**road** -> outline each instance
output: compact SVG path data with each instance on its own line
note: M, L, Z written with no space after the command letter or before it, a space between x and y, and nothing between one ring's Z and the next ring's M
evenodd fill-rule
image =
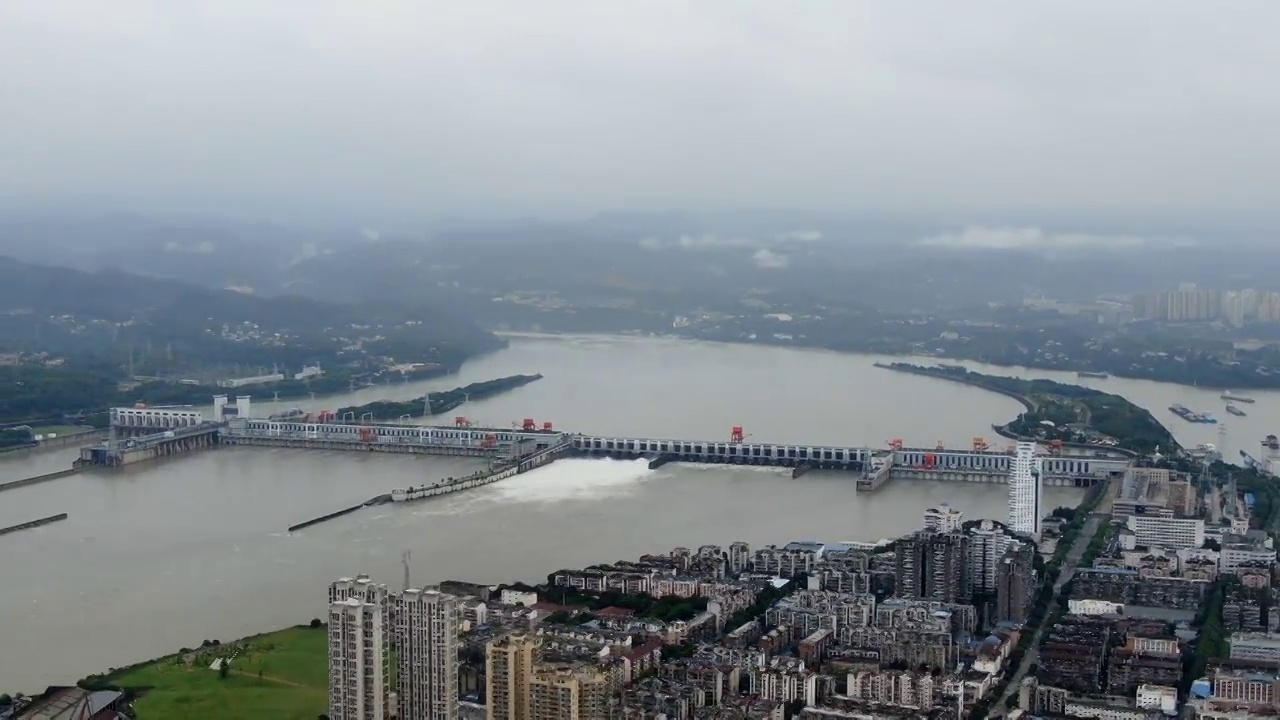
M1058 595L1065 584L1074 576L1079 562L1102 523L1110 521L1106 514L1094 512L1088 518L1064 558L1059 575L1054 586L1054 600L1051 600L1050 613ZM988 716L990 718L1003 718L1006 714L1005 701L1018 690L1021 682L1030 668L1038 659L1038 651L1047 623L1042 623L1036 632L1020 664L1010 679L1004 692L993 705Z

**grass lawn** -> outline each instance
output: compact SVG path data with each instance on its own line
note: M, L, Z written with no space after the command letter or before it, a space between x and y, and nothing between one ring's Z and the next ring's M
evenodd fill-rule
M327 710L327 634L324 628L293 628L226 644L220 647L199 649L193 662L188 663L183 657L170 657L111 677L112 683L131 688L151 687L135 704L139 720L207 720L214 718L233 720L314 720ZM213 660L237 647L241 648L226 679L209 667Z

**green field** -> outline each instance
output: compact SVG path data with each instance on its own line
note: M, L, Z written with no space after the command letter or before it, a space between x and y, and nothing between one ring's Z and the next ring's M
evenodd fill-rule
M127 688L146 689L135 703L138 720L314 720L327 709L327 634L324 628L298 627L241 640L216 647L201 648L186 656L165 658L109 677L111 683ZM209 667L216 658L231 653L235 647L240 649L226 678Z

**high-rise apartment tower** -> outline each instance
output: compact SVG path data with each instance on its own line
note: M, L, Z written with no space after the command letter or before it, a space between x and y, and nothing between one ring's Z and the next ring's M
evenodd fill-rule
M1036 444L1032 442L1019 442L1016 446L1016 454L1012 460L1009 478L1009 528L1016 533L1038 540L1040 535L1042 493L1041 482L1040 461L1036 455Z

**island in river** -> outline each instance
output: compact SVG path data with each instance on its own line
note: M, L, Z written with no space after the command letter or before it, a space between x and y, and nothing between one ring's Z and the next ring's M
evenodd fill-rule
M1131 452L1146 454L1162 447L1167 453L1177 451L1180 446L1169 430L1148 411L1120 396L1090 388L1043 379L1028 380L973 372L959 366L924 366L905 363L878 364L877 367L964 383L1006 395L1020 401L1027 410L1013 420L997 429L1007 435L1043 440L1114 446Z
M383 400L356 406L342 407L338 411L339 418L351 414L358 419L368 417L376 421L394 420L407 417L416 418L440 415L453 410L470 400L482 400L527 385L543 378L541 374L519 374L470 384L441 392L431 392L426 395L404 401Z

